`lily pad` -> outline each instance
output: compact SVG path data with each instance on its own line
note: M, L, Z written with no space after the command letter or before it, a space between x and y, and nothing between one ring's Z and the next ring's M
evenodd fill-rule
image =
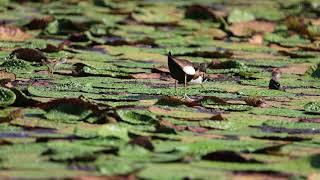
M304 106L305 111L309 113L320 114L320 103L316 102L313 102L309 103Z
M16 96L14 92L13 92L9 89L0 87L0 106L3 107L8 106L14 103L15 102Z
M236 23L240 22L253 20L255 19L254 15L249 12L237 9L235 10L233 10L228 17L228 22L231 23Z

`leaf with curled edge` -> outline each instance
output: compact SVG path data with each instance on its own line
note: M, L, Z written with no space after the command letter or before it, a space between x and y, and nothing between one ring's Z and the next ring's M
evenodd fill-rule
M42 103L42 102L35 105L35 107L39 107L47 112L44 114L45 118L52 120L61 120L68 123L74 123L78 121L85 121L89 123L96 123L100 124L109 122L106 120L109 116L108 111L110 107L105 106L101 106L94 103L81 97L77 98L65 98L55 99L48 102Z
M222 5L218 5L217 8L210 8L212 7L202 5L194 4L195 5L188 6L185 12L185 18L193 19L210 20L221 20L219 19L224 18L227 16L227 12L225 7Z
M216 161L229 162L246 163L262 163L254 159L249 159L234 151L227 150L223 150L221 151L215 151L207 154L201 157L205 160Z
M11 58L15 56L16 58L32 62L42 62L43 60L47 60L47 58L45 54L41 51L37 49L27 48L19 48L14 50L13 50L10 55Z
M80 97L78 98L65 98L55 99L45 103L40 103L35 106L38 107L44 110L49 110L56 107L60 105L67 105L73 107L82 107L82 108L90 110L96 114L98 114L105 110L98 105L88 101L82 99L84 98Z
M52 16L45 16L47 17L35 18L31 19L30 22L29 22L23 26L31 30L40 29L44 29L48 24L54 20L54 17Z
M22 107L33 107L40 103L41 103L41 102L25 95L22 91L16 88L11 88L11 90L15 93L16 97L16 99L14 103L15 106Z
M191 107L200 105L199 104L199 103L195 101L186 99L182 99L177 97L171 96L166 96L161 98L156 102L156 105L175 106L184 105Z

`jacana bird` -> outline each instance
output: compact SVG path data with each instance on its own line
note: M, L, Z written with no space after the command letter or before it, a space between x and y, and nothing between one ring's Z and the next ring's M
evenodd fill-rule
M168 65L170 73L172 78L175 79L175 91L177 87L177 82L180 83L184 83L185 91L188 82L193 81L196 83L202 83L202 82L204 79L204 73L199 71L201 70L200 69L195 67L195 65L191 62L187 60L183 59L179 59L172 56L171 52L169 52L168 55ZM185 97L186 95L186 90L185 92Z

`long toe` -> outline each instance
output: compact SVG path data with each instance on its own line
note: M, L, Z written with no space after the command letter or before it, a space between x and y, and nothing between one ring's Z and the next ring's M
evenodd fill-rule
M183 99L187 100L188 101L192 101L192 99L188 96L187 95L185 92Z

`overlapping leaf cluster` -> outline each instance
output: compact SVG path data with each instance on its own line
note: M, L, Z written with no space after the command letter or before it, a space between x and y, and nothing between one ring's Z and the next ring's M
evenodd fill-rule
M240 0L230 1L217 0L177 1L123 1L119 0L69 1L26 1L20 0L12 1L2 0L0 6L0 177L21 178L79 178L152 179L189 179L277 178L281 179L298 178L318 179L320 164L320 67L319 61L320 55L320 3L315 0L297 0L279 1L275 0L253 1ZM192 100L182 99L185 89L179 86L177 92L167 67L167 54L170 50L178 58L184 58L206 67L207 81L202 85L190 84L186 91ZM267 89L272 70L277 68L282 74L280 81L285 91Z

